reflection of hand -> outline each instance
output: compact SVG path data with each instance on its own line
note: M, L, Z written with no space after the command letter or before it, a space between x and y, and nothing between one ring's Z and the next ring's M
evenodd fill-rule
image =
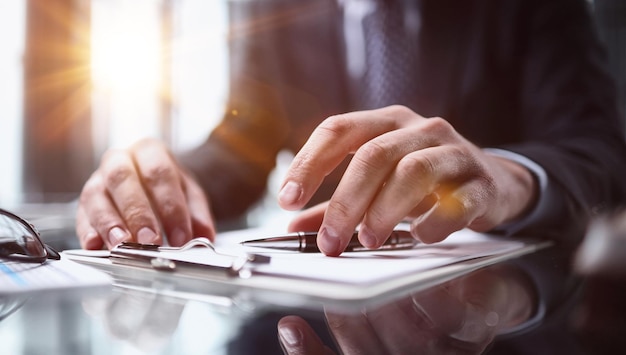
M175 299L152 293L133 291L125 291L118 294L114 294L104 300L100 299L95 299L85 302L84 307L89 314L102 320L105 327L114 338L127 342L142 351L153 352L168 342L178 326L178 323L186 304L180 299Z
M535 307L534 290L524 275L507 266L497 266L480 271L438 287L414 294L410 297L373 309L368 309L359 314L341 314L326 312L328 326L343 354L375 354L448 354L452 353L479 354L483 352L498 333L522 323L530 317ZM280 341L286 354L315 354L327 351L317 336L304 320L296 316L289 316L280 320L278 327Z
M288 209L300 209L307 203L326 176L349 154L355 154L326 209L318 240L320 249L328 255L338 255L345 249L356 226L361 223L359 239L364 246L374 248L381 246L394 226L408 216L417 217L412 226L412 232L416 238L429 243L443 240L452 232L467 227L480 231L485 231L521 215L534 199L535 183L530 172L516 163L487 154L461 136L442 118L424 118L402 106L392 106L377 110L356 112L331 117L320 124L294 159L287 173L279 198L282 207ZM295 222L309 225L306 221Z
M160 226L162 226L170 245L181 246L193 236L203 236L214 238L214 228L206 198L200 187L187 172L179 166L164 145L154 140L143 140L126 150L111 150L105 154L99 168L92 175L85 185L81 194L78 208L76 229L82 246L87 249L99 249L105 246L110 248L123 241L133 241L161 244L162 240Z

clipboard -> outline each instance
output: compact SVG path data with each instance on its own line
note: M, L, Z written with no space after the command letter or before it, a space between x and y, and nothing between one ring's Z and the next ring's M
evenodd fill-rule
M271 257L258 254L253 254L242 252L235 254L227 254L218 252L211 241L207 238L201 237L192 240L180 248L166 247L153 244L145 244L130 242L123 242L110 251L108 256L112 263L124 266L131 266L143 268L151 268L158 271L173 272L184 275L195 274L203 276L210 275L217 277L231 278L238 277L249 277L254 266L260 264L269 263ZM194 247L203 247L208 249L201 250L200 254L207 254L200 259L189 254Z
M533 239L501 237L464 230L454 233L444 241L436 244L420 245L411 250L398 251L345 253L338 257L282 252L269 252L260 248L244 248L241 241L267 236L262 230L251 229L219 234L215 246L189 248L182 251L173 251L166 249L117 247L111 251L68 250L62 253L72 260L96 267L109 273L117 286L125 287L173 290L187 293L206 294L230 299L232 304L247 304L256 307L287 307L315 309L325 308L345 312L358 311L364 307L384 303L453 279L487 266L537 251L550 246L552 242Z

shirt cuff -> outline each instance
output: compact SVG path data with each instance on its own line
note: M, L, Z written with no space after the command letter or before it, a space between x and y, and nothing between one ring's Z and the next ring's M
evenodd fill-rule
M488 154L504 158L517 163L527 168L534 176L538 184L538 198L532 210L518 219L501 225L495 228L496 231L509 235L515 234L521 230L533 225L538 224L551 212L551 204L555 201L553 197L556 192L544 168L530 159L522 155L507 150L494 148L484 148L483 151Z

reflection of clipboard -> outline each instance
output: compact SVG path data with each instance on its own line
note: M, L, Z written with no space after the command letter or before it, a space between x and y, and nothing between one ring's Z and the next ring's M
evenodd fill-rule
M445 282L483 267L536 251L549 246L550 242L508 238L487 235L465 230L454 233L444 241L436 244L418 246L410 250L345 253L338 257L327 257L321 254L311 254L280 252L269 252L263 249L243 247L239 242L266 236L261 230L252 229L220 234L216 239L216 249L194 248L179 252L117 248L110 252L104 251L96 252L73 250L63 252L68 258L106 270L112 275L118 285L137 287L156 287L185 292L207 294L269 305L318 308L321 302L327 309L334 307L338 310L358 310L364 306L384 302Z

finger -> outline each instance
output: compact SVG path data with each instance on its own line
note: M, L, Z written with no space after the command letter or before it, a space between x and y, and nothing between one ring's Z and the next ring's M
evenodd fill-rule
M394 226L406 216L427 195L442 181L456 179L458 174L473 171L474 160L465 151L448 144L447 142L459 143L459 136L445 120L437 118L415 120L404 128L383 134L364 144L356 153L331 199L318 237L318 247L327 255L339 255L348 243L354 229L361 221L378 193L387 187L389 178L394 178L393 173L398 163L402 162L396 181L401 178L402 182L391 186L401 189L399 193L392 193L393 200L384 202L378 209L394 208L391 212L375 210L369 223L361 227L359 234L360 243L369 248L379 247L386 240ZM416 186L408 196L404 182L409 182L411 187Z
M306 321L297 316L286 316L279 320L278 325L278 331L279 341L285 354L294 355L332 354L332 350L325 346L319 337Z
M330 117L321 123L315 130L306 143L294 158L285 178L278 197L280 207L290 210L296 210L302 208L313 195L325 177L331 172L350 154L358 149L362 144L379 135L397 128L406 118L408 109L404 108L393 107L376 110L354 112ZM396 119L397 112L402 111L401 117Z
M183 182L179 168L162 144L151 140L140 142L133 147L133 159L143 187L150 200L152 210L156 213L170 244L174 246L180 246L191 239L191 220L183 187Z
M353 314L339 314L326 312L326 316L328 327L343 354L384 354L388 353L379 339L375 331L371 326L365 315L361 313Z
M83 242L85 247L88 239L93 238L93 235L89 236L92 227L109 249L118 244L124 241L129 241L133 240L133 236L129 231L123 219L118 212L106 189L104 179L98 170L89 179L84 186L79 199L79 210L80 214L77 215L77 232L79 237Z
M305 210L296 216L291 222L288 227L288 231L292 232L305 231L318 231L321 225L323 219L324 213L328 205L328 201L326 201L310 208Z
M202 188L188 175L185 172L182 176L184 182L186 198L191 218L192 232L192 237L206 237L213 241L214 240L216 231L211 212L209 203Z
M137 242L144 243L161 243L157 219L151 207L150 203L135 167L132 157L126 152L114 150L107 152L101 165L106 187L111 199L129 231Z
M385 133L363 144L357 151L349 165L331 199L327 209L318 239L318 247L327 255L335 256L340 254L349 242L355 228L362 220L377 194L387 185L387 181L399 162L408 154L439 144L440 135L422 135L424 131L428 132L436 119L415 121L412 127ZM374 222L378 227L373 231L368 228L372 224L362 226L359 236L360 243L369 248L379 247L389 235L393 227L418 205L423 198L432 191L437 178L430 173L418 175L421 188L413 192L412 199L402 193L401 198L402 204L391 203L395 208L396 214L383 212L373 216ZM431 163L424 159L424 168L432 170Z
M318 245L321 251L328 255L335 256L340 254L349 242L356 227L362 220L366 210L387 178L389 174L402 154L401 150L393 146L395 140L385 139L386 135L366 143L357 151L329 202L320 231L318 239ZM370 248L376 247L377 241L364 229L360 234L360 240L363 245Z
M436 193L432 193L425 196L420 203L411 210L403 220L406 221L410 221L422 215L431 209L438 200Z
M77 210L76 219L76 232L79 239L80 244L83 249L94 250L98 250L103 248L104 244L104 240L98 233L89 223L88 217L86 215L82 206L79 206Z
M367 209L361 228L359 238L366 247L376 248L383 244L396 224L412 212L416 211L425 200L426 205L432 204L432 195L437 187L455 184L469 177L473 177L477 171L472 155L458 154L458 148L448 145L442 145L418 150L404 156L397 164L385 183Z
M480 179L473 179L466 182L451 192L439 192L440 198L430 211L414 220L411 225L411 234L425 243L435 243L443 240L452 233L468 226L476 219L485 214L486 207L492 203L493 199L493 193L489 187L485 187L484 182Z
M180 246L191 239L191 218L188 210L186 198L183 188L183 180L178 166L162 144L152 140L138 142L133 148L133 159L146 194L149 198L153 211L157 214L168 240L169 244L173 246Z

